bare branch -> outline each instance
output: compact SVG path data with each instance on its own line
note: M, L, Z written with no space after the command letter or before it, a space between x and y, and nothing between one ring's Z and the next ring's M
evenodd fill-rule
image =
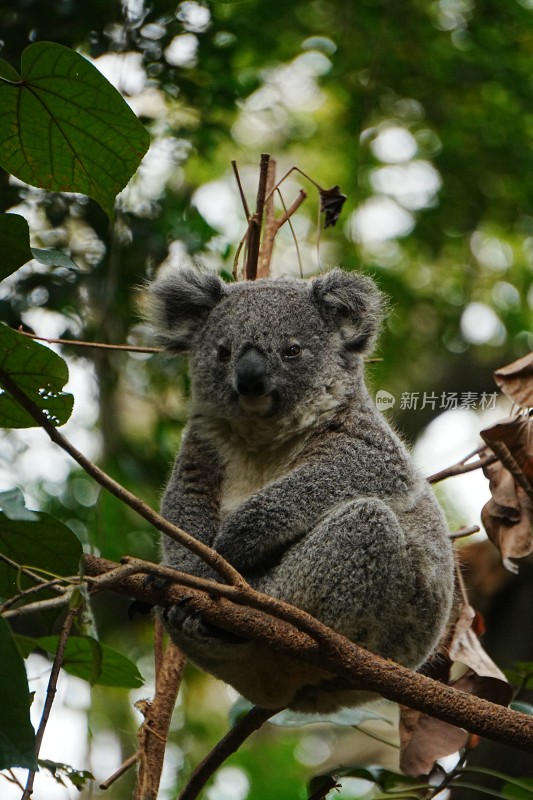
M496 455L490 454L480 458L476 461L469 464L465 462L479 451L476 451L469 455L459 462L428 477L427 479L429 483L434 484L450 477L471 472L481 468L498 460Z
M68 453L87 473L112 494L128 505L158 530L188 548L206 562L219 574L231 584L238 585L245 583L241 575L227 562L219 554L161 516L135 495L123 487L80 452L66 437L62 435L41 410L19 387L5 371L0 368L0 382L13 397L45 431L52 441Z
M134 800L149 800L157 797L163 765L166 743L171 720L182 678L186 658L173 643L169 642L163 655L162 662L156 674L156 692L152 703L145 702L142 709L145 719L139 731L140 748L138 753L139 771ZM161 632L161 622L156 619L156 631Z
M139 756L139 752L136 752L124 761L118 769L108 778L100 784L100 788L104 790L108 789L115 782L133 766L137 763Z
M265 200L268 170L268 163L271 157L267 154L261 154L260 163L260 174L255 213L250 217L249 222L247 244L248 246L245 273L246 280L255 280L257 273L259 250Z
M70 633L74 618L77 613L77 609L70 609L65 617L59 638L57 651L55 655L51 672L48 683L45 701L38 729L36 735L36 757L38 757L46 726L48 721L55 696L58 678L63 661L66 644ZM28 775L28 779L21 800L29 800L32 794L36 771L31 770Z
M455 531L449 532L449 538L453 541L458 539L467 537L476 533L480 531L479 525L472 525L467 527L463 527Z
M253 591L247 585L241 601L233 602L223 597L214 597L189 587L182 587L175 583L156 590L141 576L130 576L114 586L115 590L156 605L167 606L186 599L192 611L198 611L207 622L265 645L328 671L346 681L346 686L378 692L386 698L410 707L476 734L533 753L533 718L529 716L452 688L368 652L333 631L300 610ZM85 556L87 573L94 575L116 568L116 564L94 556ZM313 624L306 625L307 631L296 621L310 619ZM292 625L284 620L293 619ZM249 592L253 595L249 604ZM314 627L313 635L308 633Z
M250 218L250 212L244 192L240 178L236 161L232 159L231 163L239 191L240 196L247 222Z
M19 327L16 332L34 340L43 341L52 344L63 344L84 347L122 351L151 354L163 352L163 348L113 344L102 343L98 342L90 342L78 340L62 339L63 338L56 339L43 337L24 331Z
M238 721L194 770L185 788L179 796L179 800L195 800L207 782L213 774L229 756L233 754L249 736L259 728L270 718L282 709L265 709L254 706L247 714Z

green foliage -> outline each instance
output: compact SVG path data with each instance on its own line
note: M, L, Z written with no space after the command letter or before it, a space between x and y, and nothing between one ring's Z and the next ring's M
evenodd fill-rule
M392 299L392 311L380 347L384 361L371 367L375 386L393 391L493 391L491 371L531 349L533 226L528 176L533 170L531 104L532 13L526 2L408 2L402 5L364 0L357 4L299 0L289 3L239 2L127 4L126 19L106 1L13 0L0 10L3 45L0 72L0 164L23 180L52 191L39 193L0 176L0 209L25 213L32 222L32 238L44 246L29 248L28 227L15 212L0 218L1 279L33 257L41 263L10 278L0 298L0 317L15 329L28 311L54 312L66 338L141 343L134 289L166 259L172 247L231 272L235 241L220 222L205 218L192 201L201 184L228 180L230 159L239 161L249 199L256 188L248 173L262 149L278 157L281 172L297 163L324 185L339 184L348 197L339 228L321 236L322 261L370 271ZM186 377L183 362L63 347L94 378L96 399L79 395L79 408L95 406L102 465L117 479L155 505L185 420ZM153 535L113 498L95 496L89 505L74 476L52 494L47 483L39 494L49 511L83 531L84 542L115 560L128 551L154 558ZM18 495L2 494L0 552L18 563L63 576L76 573L80 547L68 529L46 514L26 510ZM148 186L138 177L116 205L114 232L94 202L58 194L59 189L91 196L111 215L115 195L133 173L147 145L147 134L120 96L84 57L68 46L94 57L117 58L121 75L129 75L123 56L139 58L157 109L140 112L151 124L156 143L173 151L165 174ZM259 799L299 796L309 774L322 768L297 762L296 742L310 730L267 728L231 759L250 777L250 795ZM0 326L0 367L59 425L70 416L72 397L63 393L67 367L52 351ZM207 688L201 702L179 708L173 734L173 745L200 758L221 728ZM409 218L405 231L370 244L354 234L354 215L369 201L386 198ZM149 634L125 623L124 609L116 599L103 602L97 612L99 631L135 659L146 657ZM133 678L130 666L109 656L95 640L77 636L70 664L91 682L105 663ZM496 315L502 335L481 343L469 340L461 323L469 303L481 303ZM111 731L127 754L136 746L124 703L120 725L96 692L90 729ZM409 160L388 163L377 157L374 146L379 133L392 127L408 132L417 149ZM370 781L375 796L409 793L414 782L387 771L355 767L346 774ZM309 198L296 220L306 269L314 265L316 200ZM418 205L406 189L410 166L435 169L440 186L428 201ZM8 428L35 425L5 389L0 396L0 424ZM530 714L533 666L524 660L511 676L526 694L514 706ZM11 597L31 582L16 569L0 563L0 594ZM398 424L412 439L437 412L397 413ZM502 795L530 800L528 787L500 779ZM168 54L174 42L192 47L192 55L173 64ZM329 732L331 747L350 731L337 725ZM287 244L278 246L283 271L291 267ZM41 638L38 622L29 621L32 649ZM206 24L196 24L190 10L210 12ZM121 782L107 792L111 800L125 796ZM392 169L392 183L383 180L386 168ZM26 149L17 151L19 134ZM50 769L60 778L61 764Z
M0 617L0 651L2 655L0 659L0 769L17 766L33 769L37 768L35 752L35 734L29 718L30 698L26 674L23 662L6 621Z
M25 49L22 55L20 76L7 62L0 60L0 162L5 169L29 184L56 191L80 192L94 198L112 219L114 200L138 166L149 145L149 135L116 90L86 58L62 45L48 42L38 42Z
M35 571L46 579L58 576L66 577L76 575L80 568L81 544L69 528L46 513L29 511L23 507L16 492L2 492L0 496L0 507L4 508L0 515L0 551L11 563L0 560L0 597L9 598L34 584L34 580L20 572L19 566Z
M2 255L0 265L0 279L1 281L33 257L29 242L29 228L27 222L22 216L15 214L0 215L0 244L2 248Z
M67 672L89 682L91 686L97 685L118 687L132 689L137 688L143 685L143 679L135 665L130 660L107 645L102 644L92 637L88 636L70 636L66 643L64 660L62 666ZM15 640L25 657L34 650L41 649L53 655L57 650L59 636L40 637L36 639L17 635Z
M39 767L49 772L59 784L66 787L70 784L80 791L85 788L89 781L94 780L94 776L88 770L77 770L69 765L55 762L45 759L38 759Z
M64 360L48 348L35 342L3 325L0 325L0 383L4 390L0 395L0 424L4 427L17 428L32 427L38 424L28 412L22 408L9 391L9 381L13 381L38 407L54 425L63 425L71 415L74 399L72 395L61 391L68 379L68 368Z

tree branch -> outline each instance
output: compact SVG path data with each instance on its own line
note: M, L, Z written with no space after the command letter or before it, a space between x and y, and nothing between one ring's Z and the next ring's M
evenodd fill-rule
M58 678L63 661L64 653L69 634L75 617L78 611L74 609L70 609L67 613L60 633L57 651L55 655L51 672L48 683L45 701L38 729L36 734L35 745L37 758L39 753L46 726L48 721L55 696ZM28 779L21 800L29 800L33 792L33 788L36 772L32 769L28 775Z
M139 770L134 800L156 800L162 771L166 744L172 715L176 702L185 664L185 658L178 648L170 641L163 654L162 661L156 674L156 691L152 702L144 702L141 709L145 719L139 731L140 748L137 754ZM156 640L162 628L160 620L156 618Z
M197 766L193 772L186 786L179 796L179 800L195 800L202 789L213 774L224 762L229 756L236 752L243 742L269 719L283 709L266 709L254 706L245 716L240 719Z
M242 576L227 562L219 554L161 516L135 495L122 486L80 452L50 421L37 405L27 396L4 370L0 369L0 382L13 397L45 431L51 440L68 453L87 473L112 494L128 505L158 530L186 547L201 558L232 585L239 585L244 583Z
M166 606L185 600L210 623L255 641L260 641L276 650L326 670L344 679L350 688L374 691L386 698L410 707L476 734L533 753L533 717L518 712L452 688L370 653L313 619L315 632L320 631L320 640L281 618L276 616L267 596L255 593L255 607L248 607L220 596L210 596L205 592L171 583L162 589L155 589L141 576L130 575L116 582L112 589L155 605ZM94 556L85 556L87 574L95 576L117 568L116 564ZM274 602L285 609L285 618L308 617L303 612L279 601ZM264 612L259 610L259 603L264 598L266 602Z
M256 204L256 212L250 217L247 238L247 256L246 261L245 276L247 280L255 280L257 273L258 260L264 207L265 201L268 170L268 163L271 157L267 154L261 154L259 183Z

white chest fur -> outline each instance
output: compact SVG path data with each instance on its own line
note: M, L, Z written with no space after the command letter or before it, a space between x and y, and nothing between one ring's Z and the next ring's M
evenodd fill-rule
M222 486L221 503L220 508L222 518L232 512L253 494L265 486L288 472L295 457L301 450L305 443L305 437L296 437L296 439L275 449L256 450L251 452L228 443L225 454L225 471Z

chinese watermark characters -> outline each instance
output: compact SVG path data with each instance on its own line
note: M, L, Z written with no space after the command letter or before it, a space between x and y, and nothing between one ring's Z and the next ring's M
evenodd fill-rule
M421 410L428 409L436 411L443 411L459 409L467 409L482 411L495 408L498 392L489 393L485 392L444 392L439 393L431 392L403 392L400 397L399 410ZM379 410L384 411L393 407L396 402L395 396L384 390L379 390L376 394L376 405Z

